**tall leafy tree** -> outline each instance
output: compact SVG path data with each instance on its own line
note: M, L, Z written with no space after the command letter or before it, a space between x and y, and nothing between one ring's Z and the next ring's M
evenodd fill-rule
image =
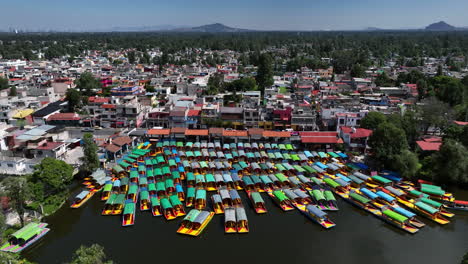
M85 133L83 136L83 149L84 155L82 158L82 164L81 169L86 172L92 172L98 168L100 164L99 159L97 154L98 148L94 141L93 136L91 133Z
M0 90L4 90L9 88L10 87L8 79L0 77Z
M40 164L36 165L35 169L31 177L31 182L37 182L41 184L43 188L45 196L58 193L65 190L73 178L73 167L65 162L61 160L54 159L54 158L47 157L42 160Z
M354 64L351 69L350 73L351 77L358 77L360 78L365 77L365 68L359 64Z
M445 102L452 106L459 104L463 101L464 91L465 87L460 80L452 77L446 76L438 76L434 78L433 77L432 81L436 94L437 98L444 102Z
M363 128L375 130L379 125L387 121L387 119L385 115L383 113L379 112L369 112L361 121L360 126Z
M420 117L420 123L422 127L423 133L426 134L431 127L436 130L443 130L447 126L449 122L452 118L452 111L449 105L437 99L438 98L430 97L432 98L427 98L421 101L421 105L419 106L418 110Z
M273 77L273 61L270 55L266 53L260 54L256 80L259 88L263 96L265 88L269 87L274 84Z
M383 122L385 123L380 124L377 128L372 134L369 140L369 144L372 149L373 156L379 165L383 166L390 167L396 158L396 156L400 155L402 151L408 149L408 146L405 133L403 130L388 122Z
M101 246L97 244L94 244L88 247L83 245L78 249L76 250L70 263L71 264L110 264L114 263L110 260L107 260L106 255L104 251L104 247Z
M68 102L68 111L71 112L75 112L76 109L80 107L82 100L80 92L75 89L68 89L66 93L66 99Z
M136 60L136 58L135 51L131 51L127 53L127 57L130 64L134 64Z
M10 206L18 213L21 225L24 226L24 216L25 210L24 208L26 200L30 197L30 194L26 180L24 177L16 177L10 176L5 179L2 183L5 189L5 194L9 199Z
M17 88L14 86L13 85L10 89L8 96L17 96Z
M468 183L468 174L466 173L468 170L468 151L461 143L451 139L445 139L443 143L440 148L439 152L435 154L434 163L434 172L433 177L435 181L443 183L461 183L465 184Z
M393 162L390 164L392 165L390 168L399 172L400 172L401 176L402 176L409 179L416 179L419 171L421 167L421 165L419 162L418 156L414 153L410 151L405 149L399 154L394 156Z
M76 79L75 82L76 86L84 96L90 96L94 95L93 89L99 89L103 86L102 85L99 80L94 77L90 72L86 72L81 74L80 78Z

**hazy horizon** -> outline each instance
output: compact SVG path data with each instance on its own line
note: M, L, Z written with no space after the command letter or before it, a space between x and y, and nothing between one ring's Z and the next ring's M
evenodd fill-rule
M176 26L197 26L215 23L221 23L231 27L260 30L358 30L370 27L389 29L397 29L422 28L434 22L443 21L458 27L468 26L468 22L465 18L465 12L468 8L468 1L464 0L438 1L434 0L416 0L410 1L396 0L392 1L374 0L335 0L332 5L330 1L316 0L292 0L287 2L275 0L261 0L253 1L241 0L227 3L211 0L201 0L191 3L179 0L173 0L169 2L142 0L136 0L129 2L122 0L104 0L96 1L84 0L77 2L50 0L39 1L29 0L22 1L8 1L2 5L2 16L0 16L0 30L7 30L11 28L26 30L90 31L107 30L117 27L136 27L169 25Z

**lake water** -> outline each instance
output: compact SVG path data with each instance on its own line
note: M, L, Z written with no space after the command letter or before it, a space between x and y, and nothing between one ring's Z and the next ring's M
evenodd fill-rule
M153 217L149 211L137 212L135 225L131 227L121 227L121 216L100 216L103 204L97 195L80 209L62 208L55 214L44 220L49 223L51 231L37 244L22 254L27 258L38 263L62 263L70 260L73 253L80 245L97 243L105 247L106 254L117 263L241 263L326 263L342 264L361 263L391 263L458 264L463 256L468 250L468 212L455 211L456 215L448 225L441 226L422 218L427 225L415 235L408 234L341 200L338 200L340 211L330 213L331 219L338 225L330 230L326 230L297 211L284 212L279 209L266 194L262 194L267 205L268 215L257 215L246 198L241 190L249 221L250 233L241 235L224 235L224 215L216 215L199 238L190 237L176 234L181 218L168 222L162 217ZM456 198L468 200L468 191L454 191Z

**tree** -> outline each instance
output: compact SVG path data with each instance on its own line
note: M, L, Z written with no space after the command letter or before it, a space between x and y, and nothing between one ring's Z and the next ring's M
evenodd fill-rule
M447 103L452 106L459 104L463 102L464 91L465 87L460 80L452 77L446 76L437 76L432 79L432 83L435 90L437 98L442 101Z
M256 79L259 88L263 96L265 88L272 86L274 82L273 79L273 74L272 59L270 55L266 53L260 55Z
M73 167L65 162L61 160L54 159L54 158L47 157L42 160L40 164L36 165L33 173L30 177L30 181L33 183L39 183L42 185L44 196L45 197L56 194L63 191L67 189L67 185L70 183L73 178Z
M131 51L127 53L128 62L131 64L134 64L136 60L135 51Z
M71 264L112 264L113 262L109 260L106 260L106 255L104 251L104 247L101 246L97 244L94 244L88 247L83 245L78 249L76 250L70 263Z
M215 73L215 74L209 77L207 85L208 86L207 93L211 95L220 94L218 93L223 92L224 80L223 75L219 73Z
M421 165L419 162L418 156L414 153L408 150L403 150L400 154L396 155L395 154L394 160L392 163L391 169L398 171L404 178L409 178L407 179L415 180L418 172L421 167Z
M76 85L83 95L87 96L91 96L94 95L93 89L103 88L101 82L97 79L89 72L86 72L81 74L80 78L74 81Z
M19 254L15 254L4 252L0 252L0 263L11 264L33 264L25 259L21 259Z
M439 152L435 154L434 163L434 172L433 177L435 181L443 183L455 183L464 184L468 183L468 174L466 173L468 170L468 151L461 143L451 139L445 139L439 150Z
M418 93L418 98L421 99L426 95L428 88L428 86L426 80L422 79L420 79L416 82Z
M8 79L0 77L0 90L4 90L9 88L10 87Z
M93 139L93 135L90 133L85 133L83 136L83 151L84 155L82 158L82 164L81 169L86 172L88 173L92 172L98 168L100 164L99 159L97 155L98 148Z
M146 83L144 87L146 92L150 93L154 93L155 91L155 87L151 85L148 83Z
M359 64L356 64L352 66L350 73L351 77L356 77L360 78L365 77L365 68L363 67Z
M10 89L8 97L9 96L17 96L17 88L14 86L13 85Z
M401 127L405 132L408 144L409 144L411 148L415 146L415 141L419 138L420 134L420 130L419 117L415 111L411 110L406 110L402 117L401 118Z
M26 200L30 197L30 192L29 192L27 183L25 178L21 177L16 177L10 176L5 179L2 183L5 188L5 194L9 199L10 206L18 213L21 225L24 226L24 214L25 210L24 208Z
M464 256L460 264L468 264L468 251Z
M447 125L452 116L452 112L448 104L442 102L436 98L432 97L421 100L421 104L418 109L419 114L421 117L420 121L424 135L428 132L429 128L433 127L436 130L443 130Z
M81 94L75 89L68 89L66 93L66 99L68 102L68 111L71 112L75 112L76 109L80 107L82 101Z
M378 163L387 167L391 167L393 162L397 158L396 156L401 154L403 150L407 150L408 146L405 133L403 130L388 122L385 122L380 124L377 128L372 134L369 140L369 144L372 149L374 155L373 156Z
M383 72L377 76L375 80L375 84L380 87L386 87L393 86L394 84L393 80L389 78L386 72Z
M361 121L361 125L359 125L363 128L375 130L379 125L387 121L387 119L385 115L383 113L379 112L369 112Z

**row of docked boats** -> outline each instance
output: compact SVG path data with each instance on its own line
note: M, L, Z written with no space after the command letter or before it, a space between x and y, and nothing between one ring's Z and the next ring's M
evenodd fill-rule
M419 210L427 212L434 207L442 218L448 218L445 204L435 201L435 193L441 198L450 197L446 192L442 196L440 191L427 191L428 186L424 186L424 191L434 193L419 197L411 196L423 190L408 183L389 179L378 175L369 176L363 173L367 170L358 164L346 163L346 154L339 152L313 152L296 150L293 146L265 145L228 144L228 146L217 144L192 144L187 146L181 142L164 140L153 145L147 144L142 148L134 149L120 161L118 167L111 168L115 176L104 185L101 199L105 201L103 215L122 214L124 226L131 225L135 218L136 205L139 201L140 211L151 211L154 216L163 216L168 220L185 217L178 232L184 234L199 235L214 215L225 214L225 233L245 233L249 231L247 216L238 191L244 190L256 213L262 214L268 211L261 193L266 193L284 212L296 209L325 228L336 226L330 219L326 211L338 211L336 195L389 223L411 233L416 232L425 225L416 216ZM194 208L186 215L184 207ZM434 213L429 218L434 219Z

